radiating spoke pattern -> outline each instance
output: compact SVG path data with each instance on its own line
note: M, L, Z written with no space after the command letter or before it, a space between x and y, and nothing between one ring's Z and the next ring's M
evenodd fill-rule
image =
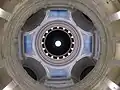
M11 81L3 90L13 90L17 85L15 81Z
M77 14L76 12L72 17L73 10L66 8L65 7L65 11L62 7L57 10L53 8L52 7L53 10L48 10L48 9L49 8L44 8L42 13L47 14L48 14L46 18L44 19L43 20L44 14L43 16L38 16L35 21L33 18L35 17L31 17L27 18L29 19L26 26L24 26L22 36L21 41L23 40L22 45L20 41L20 46L21 52L20 56L23 58L23 57L28 59L27 61L23 60L24 64L28 65L29 67L30 68L22 66L27 72L35 81L39 81L44 78L44 84L47 86L61 87L59 84L63 85L64 88L65 84L67 86L71 86L77 83L74 83L74 81L79 82L85 77L86 77L91 70L95 67L96 63L100 56L100 48L101 50L100 44L99 35L94 32L95 31L97 31L97 29L92 21L87 15L87 14L81 12L79 13L78 14L79 10L76 10ZM108 64L108 66L110 69L114 67L120 67L120 54L119 56L120 50L120 43L116 43L116 50L115 59L110 61ZM115 90L120 90L120 87L111 80L107 77L103 83L110 88L108 89ZM8 22L12 14L1 8L0 9L0 18L4 19ZM108 17L110 23L113 22L120 20L120 11L119 11ZM14 82L16 81L12 81L2 90L14 90L18 85ZM42 65L44 70L43 72L45 72L44 77L40 76L41 74L35 73L37 72L41 73L38 70L38 66L42 72L42 69L41 70ZM76 68L76 72L72 72L73 76L71 75L71 71L75 63L80 65L76 65L75 70ZM34 0L18 0L22 3L23 2L34 2ZM34 73L40 77L34 77L32 76L34 72L33 72L31 76L32 69L36 72ZM68 61L70 60L72 61L65 64L61 64L61 62L66 61L67 61L66 57L67 59L68 57ZM63 21L65 22L59 22L58 25L53 22L58 20ZM47 27L49 22L51 26L49 27L51 28ZM59 48L64 44L63 49ZM35 62L36 62L33 66L33 64L31 61ZM57 2L57 0L49 0ZM38 18L42 21L40 23L38 19ZM55 38L59 38L52 42ZM73 27L73 30L71 30L71 27ZM72 56L69 59L68 56ZM49 11L47 13L45 10ZM41 20L39 17L43 18ZM99 6L99 3L96 5ZM28 23L28 22L32 22L33 23ZM51 24L54 24L53 27ZM57 29L54 29L54 27L57 28ZM41 64L41 68L39 65ZM73 81L72 79L71 77L73 77ZM93 34L96 34L96 38L95 35ZM30 28L27 27L30 26ZM39 44L36 43L39 42ZM39 51L36 50L39 49ZM46 60L49 59L49 61ZM35 64L38 63L38 65ZM64 25L69 25L67 26ZM32 27L35 26L34 28ZM70 31L69 29L70 26ZM54 33L52 34L49 33ZM35 39L38 38L37 40ZM37 48L35 47L38 46ZM32 60L30 61L31 58Z
M109 88L111 90L120 90L120 87L108 78L105 79L105 83Z
M118 20L120 20L120 11L117 12L113 14L114 15L109 16L109 20L112 22Z
M11 15L10 13L5 11L1 8L0 9L0 17L8 21Z

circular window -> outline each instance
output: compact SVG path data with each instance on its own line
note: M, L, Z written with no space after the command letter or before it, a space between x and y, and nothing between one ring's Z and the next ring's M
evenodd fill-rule
M62 59L64 57L68 57L66 56L70 55L73 50L74 46L74 40L72 34L66 29L61 28L63 27L55 27L53 28L49 29L51 30L46 31L46 32L43 38L42 43L42 47L44 51L46 54L47 55L52 58L57 59Z

